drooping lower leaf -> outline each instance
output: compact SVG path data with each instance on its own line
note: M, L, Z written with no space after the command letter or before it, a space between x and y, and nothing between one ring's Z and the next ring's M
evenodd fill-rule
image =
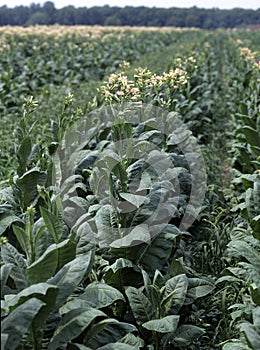
M55 306L56 308L60 307L73 292L90 270L92 266L93 258L91 251L86 254L77 257L62 267L62 269L58 271L56 275L51 278L47 281L48 284L57 286L59 289L57 297Z
M47 349L50 350L54 350L65 345L70 341L75 338L79 336L88 325L96 318L100 316L107 316L99 310L88 307L84 308L76 309L72 310L65 314L59 326L55 332L51 340Z
M123 337L127 334L137 331L136 327L134 325L127 323L118 321L114 319L110 319L108 324L107 320L100 321L96 329L94 324L94 330L95 328L94 335L93 331L90 339L89 338L89 333L85 336L85 344L93 349L97 349L97 348L108 344L112 342L118 342ZM104 326L105 323L105 328Z
M184 324L179 326L174 335L174 339L173 341L174 345L178 346L179 347L185 347L189 346L192 342L196 340L204 334L205 332L202 328L192 325Z
M199 278L189 278L188 281L189 283L185 301L185 305L193 303L197 298L200 298L205 296L212 292L214 289L214 284L211 282L205 279Z
M14 246L9 243L4 244L1 249L1 254L4 264L9 264L12 266L10 274L10 276L13 280L16 286L19 291L25 288L29 285L29 283L26 276L26 268L27 264L26 261L22 255L18 251Z
M2 321L1 328L3 333L9 335L5 343L5 347L1 350L7 350L16 349L25 334L30 326L34 318L38 313L44 304L44 302L36 298L33 298L26 301L18 307L12 312Z

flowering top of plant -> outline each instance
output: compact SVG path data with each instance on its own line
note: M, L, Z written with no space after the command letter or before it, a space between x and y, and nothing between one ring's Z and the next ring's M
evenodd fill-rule
M182 58L178 57L173 60L173 66L178 68L174 69L176 70L177 69L181 69L182 71L191 72L195 69L193 68L197 68L198 64L197 59L195 55L195 52L193 52L191 56L184 58Z
M188 75L184 69L178 68L172 69L168 72L164 72L160 75L152 73L149 69L140 67L135 70L135 72L133 80L129 79L125 72L115 73L111 74L108 80L100 89L101 94L102 94L107 102L139 101L146 102L148 98L154 99L158 100L159 104L163 106L170 102L172 93L177 90L183 85L187 83Z
M255 62L255 53L251 51L248 47L241 47L240 49L239 47L240 57L241 57L245 59L246 61L250 61Z

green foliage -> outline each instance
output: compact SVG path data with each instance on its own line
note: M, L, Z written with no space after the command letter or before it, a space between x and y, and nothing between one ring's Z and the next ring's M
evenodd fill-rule
M260 305L259 216L260 205L259 178L259 67L252 52L241 48L233 38L245 37L251 47L257 47L257 31L251 40L249 33L186 31L123 31L117 41L114 32L107 29L98 37L86 38L79 34L62 36L57 43L53 36L39 35L22 37L21 45L16 45L19 35L7 36L9 46L3 55L2 122L7 136L13 125L16 132L14 154L4 151L8 177L0 186L1 281L2 349L158 349L257 349L259 342L259 309ZM200 214L195 202L189 203L193 183L199 180L195 201L199 200L205 186L205 179L200 172L192 174L193 163L203 165L194 143L193 133L202 146L208 173L209 189ZM25 99L22 116L17 114L25 95L32 91L39 95L39 104L32 98ZM234 168L233 181L223 179L223 169L226 164ZM177 121L185 121L190 130L179 127L175 133L169 133L170 127ZM187 212L188 217L197 218L188 229L179 226ZM135 101L139 107L137 114L127 103ZM164 58L157 52L169 44ZM227 147L231 158L223 165ZM45 3L44 12L51 10L51 3ZM153 106L161 106L160 113L154 113ZM140 57L130 68L125 60L132 62ZM12 112L14 123L7 121ZM157 51L154 59L147 57ZM94 82L92 78L105 80ZM118 105L109 105L116 100Z
M194 6L190 8L181 8L175 7L166 9L164 8L137 7L129 6L123 7L97 6L89 8L85 7L76 8L67 6L57 10L53 2L48 1L41 6L34 4L27 7L23 6L14 8L2 7L0 12L1 18L0 25L21 25L25 26L40 25L48 25L58 23L64 25L94 25L117 26L121 25L126 26L155 26L198 27L206 29L227 28L239 27L251 24L258 24L257 19L259 15L258 10L247 10L240 8L235 8L231 10L226 10L215 8L212 9L198 8Z

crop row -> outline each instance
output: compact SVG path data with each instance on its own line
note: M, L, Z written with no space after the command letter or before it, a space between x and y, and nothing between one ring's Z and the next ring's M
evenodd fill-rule
M257 35L250 41L249 33L231 33L222 31L214 33L186 32L125 34L115 43L114 36L108 39L88 39L87 46L92 45L95 52L113 53L118 44L119 56L113 56L98 78L104 78L84 115L79 102L71 93L66 96L60 110L53 120L48 114L41 120L37 119L38 104L32 97L25 100L22 114L16 122L16 148L12 171L0 190L0 226L2 250L1 260L2 342L3 349L155 349L252 349L256 350L259 343L259 293L260 289L259 266L260 198L259 187L259 124L260 92L258 53L252 52L248 46L254 48ZM156 51L145 45L143 34L153 47L156 36L163 35L170 50L183 41L182 56L172 56L165 69L153 69L154 62L147 60L151 67L133 68L134 57ZM86 62L85 39L73 37L71 41L65 36L57 44L55 38L48 38L54 66L75 56L74 50L68 51L73 41L79 53L83 49ZM27 47L11 48L13 60L17 53L22 54L23 62L51 57L45 52L24 56ZM77 67L73 67L66 84L82 84ZM26 86L31 81L20 67L10 79L11 83L22 75ZM64 78L59 70L42 81L43 87L55 82L56 77ZM9 105L4 102L3 112L8 116ZM39 48L47 37L37 37ZM6 68L11 66L7 56L3 62ZM27 43L34 38L26 35L22 40ZM192 45L188 37L196 39ZM83 72L92 72L86 66ZM103 67L98 60L96 67Z

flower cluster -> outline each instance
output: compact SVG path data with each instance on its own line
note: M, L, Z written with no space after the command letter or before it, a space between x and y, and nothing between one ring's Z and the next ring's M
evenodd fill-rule
M104 84L106 85L101 86L100 92L104 95L106 101L112 102L113 101L119 102L122 101L136 101L140 99L140 93L139 89L135 86L134 82L128 79L128 77L123 73L125 72L122 72L118 73L114 73L110 75L109 79L110 80Z
M184 59L179 57L175 58L173 61L173 66L182 70L188 73L192 73L198 66L198 63L194 52L194 55L188 57Z
M254 68L258 71L260 72L260 59L258 62L254 62L253 64L253 68Z
M160 106L169 106L172 94L182 86L187 83L187 72L180 68L173 69L168 72L164 72L162 75L154 74L147 68L136 68L133 80L129 79L125 72L115 73L111 74L108 81L101 87L100 91L107 102L139 101L146 102L149 100L156 100Z
M255 54L247 47L241 47L240 49L239 47L240 57L241 57L247 61L255 62Z

